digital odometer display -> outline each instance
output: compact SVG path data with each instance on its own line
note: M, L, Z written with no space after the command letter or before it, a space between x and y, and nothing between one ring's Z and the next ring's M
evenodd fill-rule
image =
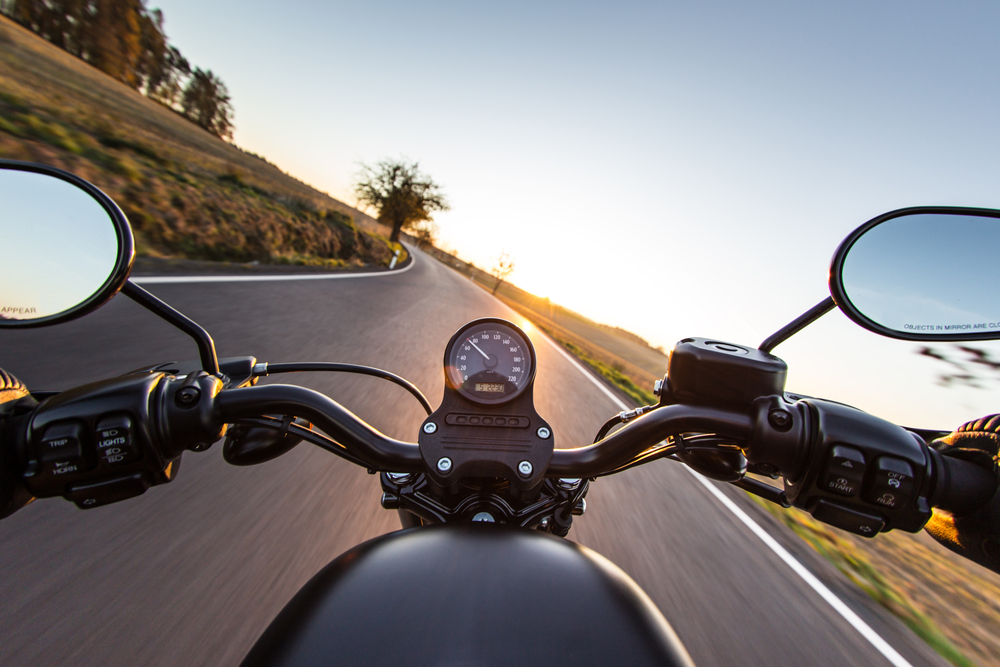
M446 375L449 385L468 398L478 403L493 404L505 402L520 394L532 381L534 369L534 351L530 343L521 330L511 323L501 320L488 319L471 322L460 330L453 338L445 355Z

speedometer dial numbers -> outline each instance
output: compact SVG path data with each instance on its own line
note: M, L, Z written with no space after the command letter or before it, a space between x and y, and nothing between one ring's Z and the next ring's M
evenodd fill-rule
M454 336L446 352L446 377L449 385L472 402L489 405L507 402L521 393L532 381L534 373L534 352L523 332L512 324L499 320L478 320L467 325Z

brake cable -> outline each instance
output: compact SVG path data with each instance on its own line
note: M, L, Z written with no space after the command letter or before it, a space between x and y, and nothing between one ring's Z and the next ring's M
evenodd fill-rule
M301 372L340 372L367 375L390 381L405 389L418 400L428 415L432 414L433 410L429 402L420 390L414 385L398 375L376 368L352 364L347 364L323 362L302 362L269 364L265 362L255 364L252 375L259 377L271 374Z
M606 436L615 425L626 423L658 407L658 405L650 405L641 407L628 411L622 411L607 421L600 429L594 439L595 444Z

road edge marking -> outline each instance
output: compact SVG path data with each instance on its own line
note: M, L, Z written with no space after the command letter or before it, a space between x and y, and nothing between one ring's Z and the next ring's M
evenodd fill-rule
M709 480L685 465L687 470L749 529L836 611L892 664L897 667L912 667L908 661L866 623L834 593L782 546L763 528L739 507Z
M309 280L323 280L372 277L391 275L398 275L408 271L417 263L413 250L407 247L411 260L404 268L390 271L357 273L302 274L264 275L226 275L184 276L142 276L130 277L131 281L138 284L179 284L202 283L255 282Z
M718 501L736 517L849 624L895 667L913 667L910 663L866 623L844 602L783 547L762 527L717 488L709 480L686 465L681 466L691 473ZM559 352L579 371L592 382L623 411L629 410L623 401L592 373L586 369L560 345L544 332L539 329L539 333L553 348ZM505 308L519 317L525 318L493 295L489 295Z

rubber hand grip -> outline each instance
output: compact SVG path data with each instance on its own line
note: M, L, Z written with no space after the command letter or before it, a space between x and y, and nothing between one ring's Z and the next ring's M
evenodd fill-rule
M930 498L932 506L950 512L954 515L960 516L981 508L991 500L997 491L1000 481L994 471L981 465L957 458L943 455L934 450L930 450L934 468L934 486Z

